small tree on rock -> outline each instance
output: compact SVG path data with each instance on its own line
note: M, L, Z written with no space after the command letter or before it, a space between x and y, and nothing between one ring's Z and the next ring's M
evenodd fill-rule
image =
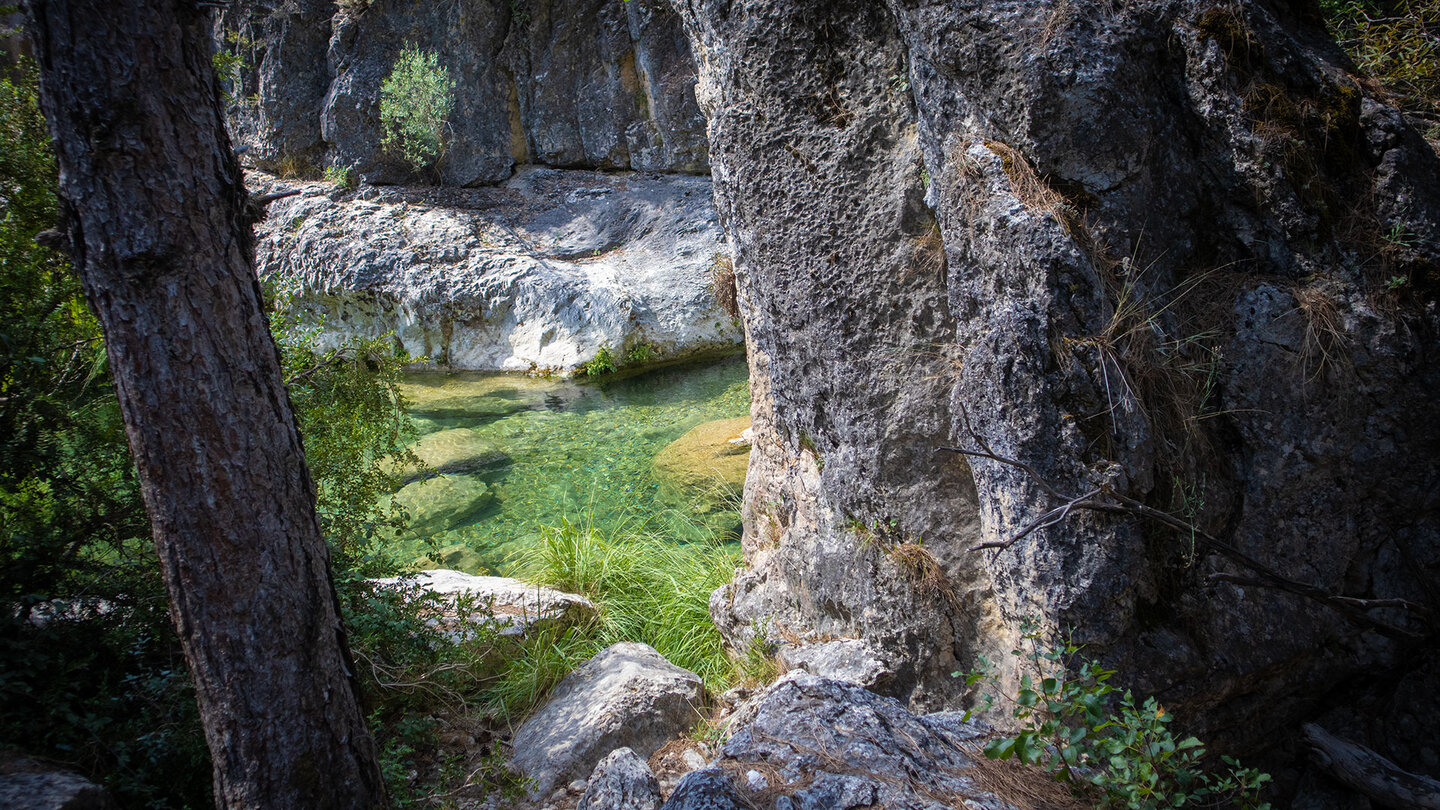
M380 103L381 120L384 129L383 146L401 156L417 170L436 163L443 153L447 119L454 106L455 82L448 70L440 65L437 54L407 46L382 85Z

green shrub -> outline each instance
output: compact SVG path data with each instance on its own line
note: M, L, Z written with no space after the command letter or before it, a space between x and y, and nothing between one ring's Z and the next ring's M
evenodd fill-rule
M351 168L340 166L330 166L323 171L323 179L340 187L349 190L354 190L358 185L355 173Z
M1045 768L1081 794L1089 792L1099 807L1141 810L1193 806L1232 806L1257 810L1267 810L1269 805L1259 800L1260 789L1271 777L1226 757L1222 773L1207 772L1202 765L1204 746L1195 736L1177 739L1168 727L1174 718L1152 697L1137 701L1130 690L1122 693L1108 682L1117 673L1079 655L1081 647L1068 641L1058 649L1043 647L1035 623L1027 621L1021 628L1030 651L1013 650L1012 654L1038 670L1042 677L1022 676L1019 693L1007 697L1020 730L1013 736L996 738L984 747L987 758L1017 760ZM953 673L970 685L997 680L982 660L982 669L969 673ZM988 709L994 696L987 696L983 704Z
M601 348L592 360L584 364L582 368L587 376L597 376L616 371L617 367L615 359L607 345Z
M626 360L627 364L645 364L651 362L655 354L653 349L648 343L637 343L626 353Z
M384 131L382 146L398 154L418 170L436 163L443 154L447 119L454 105L455 82L447 69L441 66L437 54L409 46L404 51L381 86L380 113Z

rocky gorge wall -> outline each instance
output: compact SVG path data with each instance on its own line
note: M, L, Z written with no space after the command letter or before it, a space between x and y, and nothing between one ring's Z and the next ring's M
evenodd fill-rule
M555 167L700 173L709 171L704 120L693 97L694 63L676 17L660 0L574 0L554 1L464 0L452 4L398 0L244 0L218 14L215 28L219 48L244 64L232 93L231 115L236 142L265 169L314 170L331 166L353 169L365 182L387 184L421 181L460 186L497 183L508 178L516 165L537 164ZM456 84L455 106L447 121L447 146L435 176L420 176L382 147L379 99L383 81L407 45L435 53Z
M983 654L1014 679L1013 649L1029 616L1051 640L1070 630L1139 691L1155 694L1201 735L1238 751L1274 744L1297 719L1385 677L1402 681L1434 638L1435 591L1440 433L1430 412L1439 377L1435 262L1440 253L1440 165L1433 150L1333 46L1313 3L1067 0L981 3L676 0L698 61L718 209L733 250L751 365L755 438L745 500L747 570L711 601L714 618L736 643L763 634L795 665L824 674L839 666L921 709L951 707L962 699L953 670L973 668ZM1435 701L1406 706L1397 697L1380 714L1335 721L1409 767L1435 767L1437 752L1420 730Z

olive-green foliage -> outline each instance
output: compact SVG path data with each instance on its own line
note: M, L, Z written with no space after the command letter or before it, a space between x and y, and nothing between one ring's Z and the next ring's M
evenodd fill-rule
M338 166L331 166L324 169L323 176L324 180L348 190L354 190L359 185L354 170L346 167Z
M532 581L590 597L601 610L601 622L588 639L598 648L623 641L647 642L674 664L698 673L711 689L722 689L731 676L733 667L707 611L709 596L718 587L730 581L739 559L735 549L713 539L679 544L637 530L606 533L587 524L564 521L558 526L543 529L540 543L523 553L516 565L516 574Z
M615 358L607 345L600 348L595 357L583 365L584 373L588 376L598 376L616 371L618 367Z
M98 326L85 304L78 281L62 253L35 245L35 234L57 223L56 168L36 99L34 66L21 65L18 81L0 79L0 744L67 765L106 783L125 807L210 807L210 767L185 663L174 634ZM336 571L343 584L386 566L376 538L400 516L375 512L373 495L391 484L378 460L401 446L409 431L394 384L402 361L373 341L324 351L283 307L273 318L316 485L323 528L336 547Z
M381 87L380 112L384 133L382 146L397 153L418 170L434 164L443 154L447 119L454 105L455 82L447 69L440 65L437 54L410 46L405 48Z
M1427 119L1432 126L1440 124L1440 0L1321 0L1321 5L1332 32L1363 71L1376 77L1391 91L1402 108Z
M1139 702L1129 690L1121 692L1109 682L1116 672L1080 655L1081 647L1069 640L1056 649L1042 645L1038 629L1028 620L1022 627L1024 649L1011 652L1040 673L1040 679L1024 674L1018 694L1007 696L1020 731L1014 736L995 738L984 747L986 756L993 759L1016 758L1027 764L1041 766L1101 807L1146 810L1177 807L1237 807L1252 810L1268 810L1269 805L1260 800L1260 789L1271 777L1226 757L1223 770L1214 773L1204 769L1204 745L1194 736L1177 739L1168 727L1174 718L1152 696ZM979 671L953 674L971 684L996 681L983 660ZM983 700L987 709L993 700L992 694Z

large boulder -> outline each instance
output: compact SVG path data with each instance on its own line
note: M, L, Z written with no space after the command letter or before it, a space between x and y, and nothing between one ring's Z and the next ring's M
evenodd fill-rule
M563 679L548 702L523 723L512 740L514 767L532 781L531 797L547 796L556 786L589 776L600 759L617 748L626 747L646 758L666 742L691 728L700 717L705 695L701 678L670 663L650 646L638 643L619 643L604 650Z
M1427 603L1440 558L1440 514L1429 508L1440 473L1440 423L1431 417L1439 376L1440 159L1422 137L1363 80L1327 34L1312 2L1171 0L947 3L769 0L739 3L678 3L702 71L697 96L709 115L717 204L731 240L750 353L755 440L745 494L747 571L714 604L717 622L737 644L762 629L774 640L860 637L878 646L891 673L881 688L919 708L960 707L965 686L949 674L989 658L1012 684L1021 666L1011 656L1028 615L1050 639L1067 631L1199 732L1236 750L1270 745L1335 687L1397 671L1432 628L1418 611L1377 606Z
M722 246L708 178L527 169L497 189L370 189L351 194L324 183L294 184L301 194L274 202L258 231L257 264L261 273L297 286L308 319L324 325L321 342L333 346L354 336L377 337L388 334L411 355L450 369L573 372L605 349L619 359L640 348L653 361L737 349L743 335L717 301L711 269ZM258 189L278 187L257 174L251 181Z
M440 596L438 600L425 600L437 609L425 620L456 641L472 638L481 626L507 636L527 636L539 631L552 630L557 631L594 620L599 615L595 605L584 597L510 578L473 575L446 569L434 569L411 575L371 580L379 587L397 590L408 598L424 598L428 595Z
M337 4L320 0L240 0L217 18L217 46L246 60L240 83L232 87L231 128L249 156L267 167L312 171L328 164L352 169L368 182L393 183L419 179L461 186L504 181L518 164L536 163L562 167L703 173L708 170L705 123L693 95L695 66L677 19L662 0L570 0L560 3L519 3L508 0L466 0L442 4L381 0ZM419 175L384 146L379 102L383 83L406 46L434 53L455 84L454 106L446 120L447 147L434 171Z
M983 760L984 731L951 714L915 717L898 702L853 685L808 675L788 675L760 696L737 723L712 767L686 775L664 806L665 810L717 810L755 806L758 798L767 806L812 810L842 810L865 807L924 808L966 807L978 810L1009 810L1011 805L991 793L975 760ZM1038 770L1033 779L1048 780Z

